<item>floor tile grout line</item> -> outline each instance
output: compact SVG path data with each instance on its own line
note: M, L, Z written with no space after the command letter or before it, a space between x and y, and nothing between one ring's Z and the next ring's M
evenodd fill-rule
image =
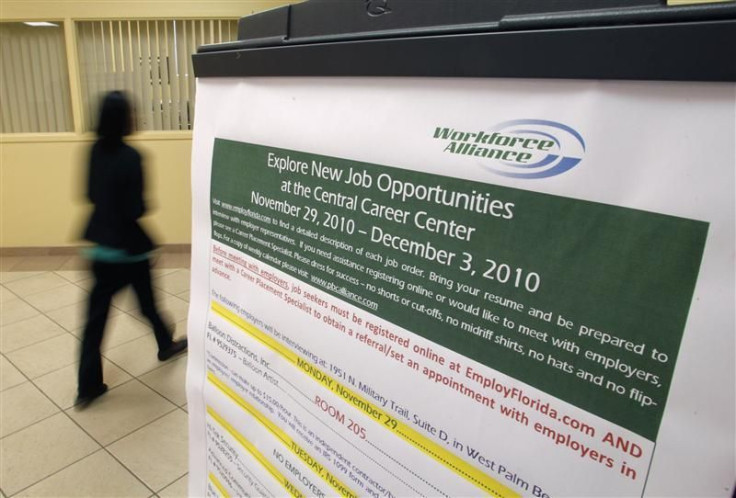
M62 413L101 449L104 450L119 463L152 493L157 494L154 490L141 480L139 476L117 459L108 449L109 446L119 441L178 409L176 406L159 417L151 420L140 427L125 435L106 444L106 445L99 441L71 416L70 412L74 410L74 406L67 409L60 409ZM15 493L16 495L34 485L46 479L52 475L61 471L89 456L97 452L95 451L55 472L46 476L46 477ZM124 385L137 380L139 383L143 383L135 377L132 378L113 388L109 391L122 387ZM51 402L58 406L52 399Z
M111 452L110 446L136 433L159 420L173 413L178 410L178 407L166 413L151 421L130 433L114 441L103 447L116 461L132 474L148 488L153 494L152 496L158 496L158 493L162 491L180 479L188 474L189 470L188 470L183 474L177 477L172 481L166 484L160 489L156 491L145 483L141 479L134 471L130 469Z
M52 399L27 375L14 364L8 357L4 358L25 377L26 381L2 391L4 393L11 389L20 387L27 382L37 389L41 394L59 410L51 415L47 416L19 429L4 435L0 439L0 443L8 437L18 433L50 418L58 414L59 411L64 412L64 409L62 408Z
M164 362L160 365L139 374L136 374L128 370L123 365L106 355L110 351L147 336L142 334L141 336L122 342L107 350L101 352L102 357L129 376L135 379L156 371L173 362L168 361ZM52 339L62 336L63 334L58 335L45 339L36 342L6 353L1 353L11 365L23 375L28 381L32 381L60 371L78 362L78 360L45 373L37 377L31 378L20 369L6 354L16 352L29 347L32 347ZM81 339L71 332L62 328L65 333L71 335L75 340L81 344ZM122 314L127 314L132 317L133 316L123 311ZM40 389L36 383L33 384ZM175 404L174 402L166 398L169 401ZM146 384L147 387L151 387Z
M140 310L136 308L127 311L120 308L116 308L120 311L128 315L147 326L151 326L147 319L143 316L138 313ZM168 294L167 293L167 297L171 297L180 300L184 303L189 307L189 303L178 297L174 295ZM166 314L166 310L161 310L162 315ZM183 322L186 319L178 320ZM178 323L176 320L174 323Z
M35 378L31 378L21 370L6 356L6 360L23 375L26 381L11 387L1 392L19 387L27 382L34 386L40 393L60 411L64 413L74 421L67 413L68 410L73 410L75 405L67 408L64 408L47 394L34 380L56 372L68 367L69 365L65 366L53 371ZM135 380L142 384L147 388L151 390L178 408L178 405L164 396L141 380L136 376L124 370L116 364L122 370L131 378L111 388L111 391ZM16 434L58 414L58 412L38 420L35 422L3 436L0 440L1 441L10 436ZM75 422L85 433L97 443L100 444L95 438Z
M111 452L107 446L103 446L103 450L109 455L120 465L127 471L147 489L152 493L156 493L157 492L153 489L138 476L133 470L129 468Z
M30 428L37 424L41 423L57 415L65 410L61 409L54 413L37 420L30 424L8 433L4 435L0 439L2 441L25 430Z
M26 296L21 296L7 288L7 284L2 284L9 292L13 293L16 297L35 310L44 315L58 324L57 322L47 315L47 313L59 310L65 307L87 302L87 295L84 300L77 301L61 307L47 310L42 310L27 300L27 298L45 292L57 289L66 285L71 285L76 287L89 294L90 290L82 286L77 282L66 281L65 284L35 292ZM163 289L153 286L156 290L163 293L168 297L174 298L181 301L188 306L189 302ZM129 310L122 309L112 304L111 305L120 311L133 316L130 312L137 309L137 306ZM3 324L3 326L11 325L18 322L26 320L28 318L23 318L12 322ZM50 273L55 273L52 269L38 272L39 274ZM116 295L125 290L130 286L126 286L125 288L120 290ZM37 275L32 275L24 278L30 278ZM183 293L188 291L181 291Z
M88 279L74 280L76 281L71 280L65 276L64 276L63 272L79 272L90 273L88 269L84 269L86 270L49 270L53 273L64 279L68 282L74 284L76 284L81 281L87 280Z
M52 312L58 310L67 306L67 305L59 307L60 308L50 309L45 311L40 309L28 301L24 298L18 298L26 304L31 307L39 313L42 314L56 323L59 323L49 317L47 313ZM21 321L36 317L27 317L13 322L2 324L2 328L3 327L17 323ZM83 302L82 300L77 302L68 304L69 306ZM48 292L46 291L40 291L43 292Z
M173 400L168 398L166 395L160 392L153 387L149 385L144 381L139 378L137 379L147 387L155 392L178 408L180 408L186 405L188 403L179 404Z
M26 297L30 297L40 293L58 289L67 285L74 285L74 283L64 279L64 283L43 289L39 291L35 291L24 296L21 295L9 288L8 289L7 283L2 285L8 290L13 293L18 297L22 299L27 302ZM53 271L42 271L39 275L35 275L35 277L40 276L44 274L53 274ZM16 281L10 282L11 283L18 282ZM28 278L33 278L33 276ZM59 278L64 278L59 276Z
M173 408L160 416L148 422L125 436L121 437L105 446L96 439L70 416L70 412L75 407L64 409L41 389L35 380L52 374L68 367L68 365L44 374L33 379L18 368L16 364L9 359L5 353L1 354L21 375L26 380L17 385L29 382L37 389L41 392L43 396L49 400L59 411L24 428L27 429L49 418L58 415L60 411L75 425L96 444L101 447L81 459L86 458L96 453L101 449L103 449L130 473L137 480L147 489L152 493L151 497L159 497L158 493L187 475L188 471L183 474L164 486L160 490L155 491L144 482L131 470L116 458L107 448L107 447L140 430L175 411L180 410L188 417L188 412L183 407L187 405L186 402L180 405L167 397L143 381L141 377L167 366L165 364L143 373L139 375L135 375L129 372L109 358L105 357L107 361L109 361L132 378L115 387L114 389L133 381L136 380L143 385L173 405ZM23 297L19 296L11 290L6 288L7 291L16 296L37 312L61 327L62 331L71 335L79 342L79 338L74 333L46 314L55 310L44 311L25 300ZM173 294L161 288L156 289L166 295L180 300L188 306L190 302L178 296L190 290L185 290L178 294ZM28 486L22 490L17 491L15 495L22 492L30 487L47 478L65 469L81 460L79 459L36 482ZM64 271L59 269L55 270L33 270L28 273L35 273L22 278L27 278L48 272ZM130 312L118 308L121 313L126 314L139 321L144 322ZM88 290L78 284L78 282L73 282L60 275L61 278L65 278L68 282L80 288L84 291L89 292ZM174 268L168 274L184 269L189 270L189 268ZM21 429L3 437L3 439L24 429ZM35 345L45 341L38 341L25 347ZM9 325L25 320L21 319L5 325ZM61 333L48 339L52 339L61 336ZM135 339L130 340L120 344L121 345L130 342ZM82 271L80 270L68 270L71 271ZM17 351L24 348L20 348L15 351Z
M24 375L30 381L58 372L78 362L78 360L75 361L44 373L36 377L31 378L26 374L8 357L8 353L2 353L6 360L10 362L12 366ZM33 343L13 351L10 354L18 352L30 347L37 346L42 343L61 337L64 334L58 334L58 335ZM64 330L64 332L70 335L81 345L81 339L80 339L70 332Z
M21 271L6 271L8 270L0 272L1 273L30 273L30 275L26 275L12 280L9 282L4 282L3 285L13 282L22 280L36 276L47 271L54 271L52 270L43 270Z
M85 459L99 452L104 450L104 447L95 441L99 447L94 451L78 459L51 473L40 479L17 491L13 494L8 496L10 498L15 497L32 487L57 474L63 471Z
M59 410L53 414L10 434L8 434L0 438L0 446L5 439L13 434L17 434L57 415L62 414L74 424L101 449L105 447L83 428L55 401L35 383L35 382L19 369L18 369L21 373L34 387L40 391L43 396ZM90 455L95 453L96 451L79 459L51 474L16 492L11 496L15 496L32 486L44 480L54 474L65 469Z
M105 446L93 439L99 446L94 452L90 453L54 472L16 492L11 498L48 479L60 473L83 460L92 456L100 452L104 452L112 458L136 480L150 492L156 494L157 492L140 478L133 470L129 468L121 461ZM162 488L162 490L169 486L188 473L187 471L186 473L178 477L173 481Z
M0 284L0 287L4 288L7 292L9 292L15 296L15 298L21 299L21 297L15 292L11 289L7 287L7 284Z
M131 469L130 469L111 452L107 447L103 447L103 450L107 452L110 456L132 475L144 486L154 495L150 495L158 497L157 493L165 489L172 484L188 474L188 470L183 474L164 486L159 491L155 491L152 487L147 484Z
M135 306L129 309L125 309L118 306L120 305L111 304L111 308L112 306L122 313L126 314L137 320L145 325L150 326L150 323L148 323L144 316L140 315L140 311L139 306ZM188 307L189 307L189 302L179 297L164 290L156 288L155 290L165 294L165 296L170 298L174 298L180 301ZM128 287L120 290L116 295L125 291ZM165 314L165 310L163 310Z
M31 318L35 318L35 316L30 316L32 317L24 317L14 321L6 323L3 323L0 327L4 327L18 323L22 321L24 321ZM40 310L23 299L22 298L18 298L18 300L23 301L23 303L33 308L36 312L41 314L45 314L44 312L40 311Z
M137 377L133 377L111 388L108 392L109 393L133 381L137 381L141 384L155 393L168 402L172 404L174 408L127 434L109 443L108 445L113 444L138 431L150 424L172 413L177 410L182 410L188 417L188 412L182 408L188 403L185 403L180 405L144 382L144 381ZM73 421L75 420L67 413L74 410L75 404L67 408L62 407L45 393L33 380L28 379L27 381L12 387L7 390L19 387L28 382L41 392L43 396L57 408L57 411L30 424L4 435L0 438L0 442L11 436L19 433L51 418L63 412L69 418ZM103 447L106 447L80 425L75 423L80 428L96 443Z
M169 364L173 363L172 359L175 361L184 356L187 353L181 354L181 353L175 356L170 359L163 362L159 360L159 365L152 369L138 374L128 371L125 367L106 355L106 352L102 352L102 357L113 364L131 377L136 378L146 375L162 368ZM117 344L115 348L111 348L111 350L140 339L141 339L147 336L141 336L139 337L125 342L118 345Z
M188 475L189 471L187 468L187 471L181 475L177 477L172 481L165 485L160 489L159 490L154 492L156 496L160 496L158 494L184 477Z
M81 344L82 339L66 329L59 323L49 316L44 311L40 310L28 302L21 298L27 304L35 309L41 314L61 327L62 330L72 336L75 340ZM105 355L109 351L102 352L102 356L108 361L112 362L115 366L119 368L127 374L136 379L138 376L130 372L110 358ZM63 334L58 334L57 336L51 337L23 347L13 351L14 352L19 351L27 347L31 347L55 338L60 336ZM68 364L37 377L38 378L45 376L69 367L69 366L74 363ZM12 366L22 373L27 379L31 381L33 380L20 370L17 365L10 360L5 353L3 353ZM110 349L114 349L144 337L145 336L141 336L121 343ZM118 308L121 312L146 325L146 323L139 319L134 315ZM144 375L159 369L166 365L162 365L140 375ZM27 319L21 319L14 323L18 323ZM5 324L1 327L4 327L12 324ZM182 300L184 302L189 306L189 303ZM35 316L28 319L36 318ZM38 389L40 388L34 383Z
M30 343L18 348L14 349L10 351L4 351L0 353L7 356L9 354L15 353L29 347L36 346L40 344L49 340L57 338L65 334L69 334L77 340L81 342L79 338L70 331L69 331L49 317L45 315L43 315L61 328L62 332L52 336ZM27 320L30 320L37 317L32 317ZM51 373L58 370L54 370L48 373ZM0 328L1 329L6 326L0 327Z
M89 281L95 279L89 266L87 268L75 270L48 270L48 271L57 275L70 283L80 286L86 290L80 283ZM182 268L170 269L166 269L166 273L154 276L157 269L152 268L152 281L154 281L172 274L185 269ZM83 273L87 275L86 277L75 280L71 280L63 274L68 272L79 273Z
M105 325L108 326L110 320L113 320L123 315L129 316L137 321L150 328L150 324L142 321L133 314L122 310L116 307L120 314L115 316L109 317ZM113 347L105 349L101 349L101 352L104 358L105 353L146 336L146 334L120 342ZM82 338L74 332L83 330L84 326L78 328L74 331L70 331L52 318L48 317L52 321L60 326L66 332L75 337L81 344ZM83 336L83 332L79 335ZM39 341L37 344L44 341ZM106 329L106 335L108 332Z
M7 355L17 352L30 347L37 346L42 343L59 337L65 334L68 334L81 344L82 339L71 331L67 330L60 324L47 315L42 313L46 318L51 320L56 324L60 326L63 331L63 333L34 342L14 350L1 353L10 361ZM108 361L112 362L119 368L129 375L135 377L133 373L129 372L106 355L110 351L147 336L146 334L127 340L123 341L108 349L101 351L102 356ZM76 361L45 373L35 378L39 378L57 372L68 367L74 363L78 363L78 359ZM137 319L133 314L121 311L122 314L127 315L144 325L150 325ZM162 367L157 367L144 373L145 374L156 370ZM13 365L16 369L21 370L14 363Z
M157 269L151 266L151 279L153 284L156 281L180 271L191 271L187 268L164 269L166 270L171 270L164 274L158 275L154 275ZM75 281L68 280L67 278L59 274L60 270L46 270L56 274L70 283L77 284L95 279L91 270L87 269L85 270L75 270L78 272L85 272L91 275L87 278L85 278Z
M29 382L37 389L41 392L41 394L62 412L66 414L66 411L73 409L75 405L65 409L58 403L47 394L35 381L40 378L53 373L58 372L64 368L66 368L70 365L65 366L53 371L35 378L31 378L21 370L8 358L6 356L6 360L10 362L26 379L28 383ZM34 425L50 418L58 413L55 413L36 422L25 427L24 430ZM100 444L94 437L82 428L80 427L92 440L99 444ZM2 437L0 440L1 441L11 434ZM76 423L74 424L80 426L73 419L71 420ZM20 432L20 430L14 432L14 434ZM127 381L119 385L127 383ZM136 377L130 376L134 378Z
M176 408L156 418L128 434L108 444L103 446L103 449L107 451L115 460L129 472L132 474L140 481L156 496L160 492L180 479L188 474L189 470L188 470L183 474L177 477L172 481L166 484L160 490L155 490L144 482L141 479L133 470L129 468L112 453L110 447L120 441L140 431L159 420L175 412L179 408Z
M0 264L10 258L18 260L13 264L0 270L5 273L28 273L44 271L84 271L88 266L89 260L77 251L70 254L48 255L4 256L0 256ZM150 259L153 270L167 271L172 271L180 269L190 269L191 265L190 261L191 253L187 252L175 253L161 252L152 254ZM176 264L170 264L170 259L174 258L178 260L186 256L187 262L176 261ZM29 262L33 262L33 269L23 269ZM50 259L54 259L54 264L50 264ZM42 265L43 261L48 264ZM74 262L74 266L69 264Z
M176 405L173 409L150 421L129 433L105 445L97 440L78 423L71 416L67 411L63 409L20 430L4 436L0 438L0 442L7 437L29 428L50 418L60 414L64 415L97 445L97 449L64 466L17 491L15 493L6 495L11 498L49 478L63 471L100 451L104 451L109 455L139 482L154 495L163 490L188 474L188 470L184 473L165 485L158 492L145 483L133 470L129 468L113 454L108 447L143 429L149 425L176 411L181 410L188 416L188 413Z
M95 437L78 424L74 420L67 412L72 411L76 405L66 408L63 407L48 395L37 383L22 372L21 373L26 379L26 381L11 387L5 391L19 387L27 382L34 386L45 398L57 408L56 412L48 416L42 418L28 425L2 436L1 441L9 437L57 415L61 412L68 416L80 429L94 441L98 444L103 445ZM133 381L137 381L141 384L155 393L174 406L174 408L162 416L172 412L181 407L177 403L171 400L147 384L137 376L131 374L126 372L131 378L111 388L109 392L125 385ZM115 442L127 436L126 435L114 441ZM159 417L148 423L150 423L162 417ZM141 428L133 430L134 433Z
M28 382L32 382L32 380L27 374L17 367L17 366L10 358L9 359L5 353L0 353L5 358L6 362L7 360ZM16 386L11 386L9 389ZM19 385L23 384L21 383L22 384L17 384Z
M56 274L55 270L42 270L26 277L1 284L0 285L13 294L17 298L22 300L36 309L26 298L33 296L42 292L47 292L51 290L57 289L66 285L72 285L88 293L91 290L79 284L85 282L93 278L76 281L72 281L65 279L62 275L57 275L61 278L65 280L64 284L34 292L25 296L20 295L7 286L7 284L43 275L45 273ZM152 278L152 284L155 290L162 292L168 296L176 298L185 301L178 295L188 292L189 288L178 293L171 292L162 287L155 286L155 281L172 273ZM124 287L117 294L126 290L129 286ZM133 311L131 310L124 310L119 307L120 311ZM59 308L48 310L49 311L54 311ZM183 269L175 269L174 272L178 271ZM1 273L10 273L8 272L0 272ZM71 303L71 305L78 303Z
M142 373L140 375L136 375L127 370L122 366L116 363L112 359L105 357L105 358L132 378L114 387L116 388L127 383L131 380L137 380L146 387L150 389L170 403L177 407L183 406L187 404L187 401L182 405L180 405L173 400L169 399L166 395L158 391L143 380L142 377L157 371L185 357L185 353L164 362L160 365L153 369Z
M101 450L105 451L152 493L156 494L180 479L188 473L188 471L177 477L157 491L146 484L133 470L129 468L110 451L109 447L125 438L134 434L145 428L151 424L177 411L182 411L188 418L188 412L178 405L155 390L136 377L134 377L111 389L111 391L136 380L147 388L150 389L173 405L172 409L167 411L130 432L106 444L99 441L74 419L69 412L73 410L74 406L66 409L62 408L42 391L41 392L48 400L58 408L58 411L14 432L5 435L0 439L0 443L8 437L30 428L35 425L60 414L64 415L98 446L98 449L32 483L10 496L15 496L29 488L49 478ZM28 380L37 388L40 389L32 380Z
M69 285L74 286L88 293L89 291L80 286L79 286L72 282L67 281L62 285L53 287L29 294L25 296L21 296L16 293L13 293L20 299L27 304L43 314L48 316L47 313L56 311L66 307L85 302L87 300L87 296L82 300L78 301L62 306L44 311L34 305L27 299L41 293L60 289L62 287ZM55 273L52 271L44 271L40 274L49 273ZM3 284L7 288L6 284Z
M102 446L107 448L132 435L142 430L153 423L179 410L178 406L174 405L173 408L163 413L159 416L147 422L143 425L120 437ZM120 387L119 385L115 387Z

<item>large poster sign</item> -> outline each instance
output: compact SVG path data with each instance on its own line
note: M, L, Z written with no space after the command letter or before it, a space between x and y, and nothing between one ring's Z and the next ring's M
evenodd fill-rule
M290 79L200 80L193 160L194 228L188 386L191 433L190 493L199 496L583 496L728 495L734 476L734 188L736 100L733 85L387 79Z

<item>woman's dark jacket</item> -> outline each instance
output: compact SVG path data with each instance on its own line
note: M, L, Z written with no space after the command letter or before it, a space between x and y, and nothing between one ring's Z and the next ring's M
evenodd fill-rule
M90 157L87 196L94 205L94 209L84 234L84 238L99 245L126 250L131 255L141 254L151 251L155 245L137 221L146 212L143 197L143 174L140 154L133 148L119 140L100 139L93 146Z

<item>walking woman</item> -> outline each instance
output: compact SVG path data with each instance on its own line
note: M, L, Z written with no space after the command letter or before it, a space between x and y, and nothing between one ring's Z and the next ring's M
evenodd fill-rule
M143 197L143 174L141 156L135 149L124 142L123 138L132 132L132 109L124 93L115 91L106 95L102 103L97 132L98 138L92 148L89 160L88 185L87 195L94 207L83 238L96 244L88 251L95 282L89 297L86 324L82 341L78 381L77 406L82 408L107 391L107 386L103 383L101 353L100 349L112 297L128 285L132 285L137 297L142 315L150 322L158 345L158 360L164 361L187 348L187 340L173 341L171 329L164 323L157 309L152 288L149 255L155 245L137 221L145 212Z

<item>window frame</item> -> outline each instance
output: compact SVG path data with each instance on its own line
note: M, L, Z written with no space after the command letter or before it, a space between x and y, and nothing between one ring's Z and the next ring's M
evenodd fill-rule
M36 16L12 16L1 19L0 23L15 23L37 21L47 21L63 25L67 75L69 82L69 87L73 127L71 131L55 132L34 132L0 133L0 144L46 142L87 142L94 140L95 134L91 130L95 117L90 115L84 107L77 33L77 23L84 22L169 21L221 21L236 22L243 16L213 15L200 15L162 16L90 17L76 16L66 17L52 16L40 18ZM128 138L132 141L191 140L192 130L139 130ZM196 100L192 99L192 110ZM237 38L237 29L233 34ZM187 54L190 59L192 54Z

